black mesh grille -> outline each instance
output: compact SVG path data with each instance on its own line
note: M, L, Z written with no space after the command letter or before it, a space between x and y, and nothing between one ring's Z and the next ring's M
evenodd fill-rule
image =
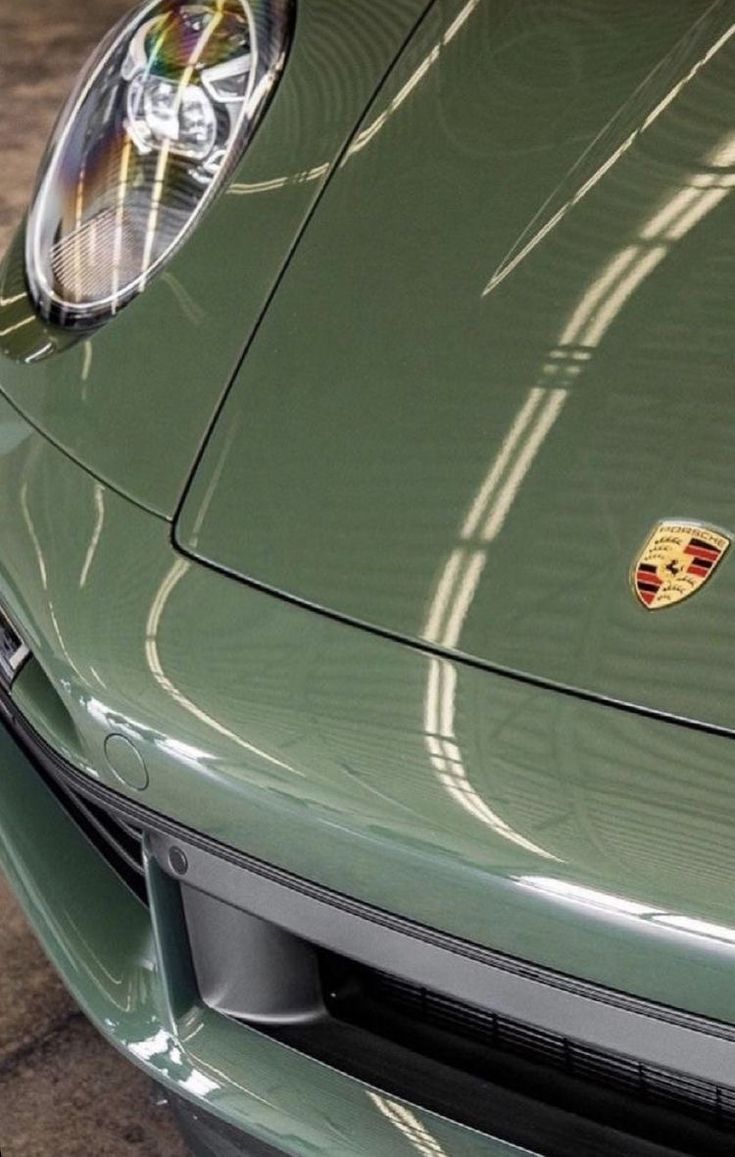
M433 992L406 981L326 953L321 958L327 1000L333 1014L412 1047L426 1054L427 1037L410 1031L421 1027L440 1031L444 1042L452 1038L480 1046L494 1071L502 1070L502 1063L492 1066L492 1057L515 1056L571 1078L634 1098L638 1103L668 1109L694 1117L727 1132L735 1132L735 1091L671 1070L654 1067L627 1056L604 1052L583 1043ZM449 1055L444 1044L438 1045L443 1060Z

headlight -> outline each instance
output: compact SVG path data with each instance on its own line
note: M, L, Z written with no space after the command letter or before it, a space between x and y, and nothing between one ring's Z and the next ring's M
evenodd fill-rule
M142 290L183 240L244 150L278 75L286 50L291 0L155 0L140 7L113 30L87 68L63 112L44 160L26 232L26 268L30 291L43 318L77 328L98 325Z

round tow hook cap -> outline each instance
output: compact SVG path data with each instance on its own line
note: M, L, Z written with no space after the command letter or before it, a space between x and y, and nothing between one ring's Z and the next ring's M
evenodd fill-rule
M169 864L174 873L179 876L185 876L188 870L188 860L183 850L176 846L170 848L168 855Z
M105 755L109 766L114 775L126 786L139 791L143 791L148 787L149 779L148 772L143 758L135 746L127 737L117 733L107 735L104 745Z

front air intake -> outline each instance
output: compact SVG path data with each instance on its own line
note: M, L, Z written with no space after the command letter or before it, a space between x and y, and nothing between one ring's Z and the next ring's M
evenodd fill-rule
M334 1016L446 1063L456 1062L472 1072L508 1081L513 1071L512 1057L524 1060L547 1072L611 1092L623 1094L630 1104L668 1109L705 1122L725 1132L735 1133L735 1091L673 1070L652 1066L633 1057L605 1051L521 1021L443 995L384 972L362 966L330 953L320 953L327 1005ZM552 1098L555 1083L551 1078L544 1083Z

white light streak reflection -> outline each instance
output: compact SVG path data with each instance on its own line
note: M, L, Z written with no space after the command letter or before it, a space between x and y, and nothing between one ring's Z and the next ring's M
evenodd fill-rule
M17 294L7 297L0 292L0 307L4 307L24 301L28 300L28 293L24 291Z
M629 244L614 254L588 288L561 335L559 348L582 347L589 355L600 344L612 324L633 294L667 256L673 243L678 242L724 199L735 186L735 174L731 171L735 161L735 133L725 139L705 160L705 170L692 174L687 185L667 198L643 224L639 232L639 240Z
M43 359L48 354L53 351L53 343L48 342L38 349L27 355L22 360L27 364L32 364Z
M406 1139L414 1149L422 1157L448 1157L445 1150L429 1131L416 1114L400 1103L372 1091L368 1091L367 1095L381 1113Z
M82 267L80 235L83 217L84 201L84 191L86 179L86 168L83 164L80 171L77 183L75 199L75 227L73 235L75 239L73 260L76 291L76 301L82 301Z
M629 899L551 877L535 876L518 877L518 883L525 887L541 892L546 895L614 914L639 917L652 915L656 909Z
M445 650L453 650L459 645L463 628L480 584L488 559L488 549L500 533L523 483L541 448L559 417L568 395L567 388L550 389L534 386L523 401L470 508L460 531L461 544L451 551L437 585L421 636ZM518 832L490 807L473 785L466 769L455 728L456 669L451 661L437 658L430 661L425 698L425 742L431 763L442 786L456 803L475 819L485 824L503 839L536 856L556 862L560 859Z
M49 600L47 609L61 650L70 667L77 675L82 680L82 675L77 665L74 661L68 649L64 638L61 631L59 622L52 602Z
M346 164L350 157L364 149L396 113L432 68L441 58L442 49L449 45L481 2L481 0L469 0L448 27L439 41L422 60L403 86L382 112L371 123L358 133L349 148L342 164Z
M581 343L588 347L598 346L606 332L632 295L668 253L666 246L658 246L639 253L635 263L619 281L598 312L594 322L585 333Z
M630 266L635 260L639 251L636 246L630 245L614 256L586 292L582 294L580 301L569 322L563 330L560 339L560 347L575 344L591 318L593 317L606 296L619 279L626 274Z
M241 196L246 195L254 195L276 191L283 188L319 180L327 175L331 165L327 162L313 168L292 174L251 183L234 182L227 188L227 195Z
M88 382L93 360L93 348L92 343L89 339L85 339L82 344L83 356L83 362L81 374L81 380L84 384Z
M109 689L107 685L101 677L95 667L89 665L89 672L95 680L104 690Z
M486 549L500 533L519 491L541 448L559 417L568 396L568 389L533 387L522 404L470 508L460 533L464 544L452 550L438 583L422 633L423 638L445 649L457 647L465 620L477 591L487 559Z
M531 428L526 439L520 445L518 454L505 482L491 506L482 531L482 541L486 544L491 543L500 533L521 486L543 444L557 420L568 397L568 391L564 389L552 389Z
M140 285L141 291L145 288L151 265L151 257L157 232L160 210L172 147L171 141L167 138L162 142L157 160L144 243ZM186 65L178 81L175 98L171 114L173 118L178 118L183 98L209 42L222 21L224 13L224 0L216 0L216 7L193 48ZM165 33L161 33L159 45L163 43ZM158 55L159 46L156 46L153 59Z
M115 227L112 258L112 270L111 289L112 293L111 312L113 316L117 311L120 288L120 271L122 263L125 213L129 179L130 164L132 156L132 141L128 136L121 149L119 174L115 211Z
M137 1042L133 1041L128 1043L129 1050L141 1060L148 1061L156 1057L168 1055L174 1042L169 1033L165 1029L161 1029L152 1036Z
M476 534L493 496L518 444L537 408L544 398L544 391L540 388L534 387L530 391L527 399L518 413L484 482L471 506L469 513L462 529L462 539L469 539Z
M437 585L421 636L445 650L453 650L459 645L463 628L488 562L488 549L499 534L526 477L559 416L568 396L568 389L534 386L523 401L470 508L460 531L461 544L451 551ZM472 784L464 763L455 728L456 669L451 661L437 658L430 661L425 698L425 742L431 763L442 786L459 806L502 838L527 852L560 863L558 858L517 831L492 809Z
M464 766L462 753L456 739L455 724L457 670L450 660L431 658L425 700L424 735L429 757L439 782L455 802L474 818L489 827L496 835L529 853L550 861L561 862L559 858L528 839L521 833L515 830L489 806L473 785Z
M48 577L45 557L40 542L36 533L34 524L30 512L28 500L28 484L26 480L22 485L20 493L20 501L23 518L33 545L37 560L41 579L44 590L48 589Z
M671 914L653 916L653 922L702 939L717 941L727 944L735 945L735 928L712 923L684 916Z
M651 904L647 904L568 881L544 876L529 875L516 877L516 883L523 887L538 892L551 899L582 906L595 911L648 924L652 928L658 928L683 934L703 941L716 942L723 945L735 946L735 928L676 913L671 913Z
M100 481L95 481L93 494L95 509L95 523L92 535L86 554L79 581L80 589L85 586L96 554L103 529L105 516L104 495L104 488Z
M189 1092L194 1096L201 1098L209 1097L214 1092L219 1091L221 1087L219 1083L211 1079L200 1071L194 1070L189 1076L180 1082L180 1088Z
M12 325L0 331L0 338L9 336L37 320L35 313L19 322Z
M205 725L229 740L242 749L271 764L298 775L305 774L244 740L205 711L178 689L163 670L158 647L158 634L162 617L169 599L179 582L184 578L191 565L187 559L177 559L161 584L151 606L146 626L145 652L148 666L157 683L185 710Z
M598 183L629 150L634 143L650 128L700 71L729 41L735 33L735 23L724 32L678 83L674 85L656 105L638 128L628 135L625 139L563 205L530 239L512 259L503 262L484 289L482 296L486 296L496 289L565 218L572 209L581 202Z

